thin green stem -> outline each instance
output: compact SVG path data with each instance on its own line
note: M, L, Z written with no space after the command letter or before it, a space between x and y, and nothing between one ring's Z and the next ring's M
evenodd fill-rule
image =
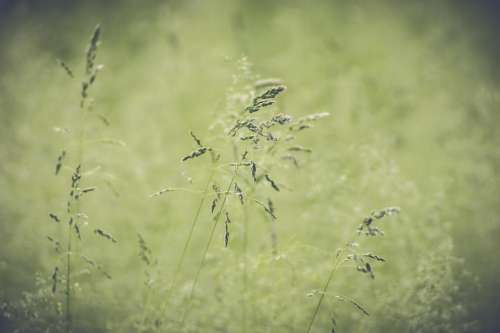
M243 228L244 226L243 235L243 295L242 304L243 302L242 311L243 311L242 315L242 319L243 333L247 333L247 312L248 312L247 308L248 286L248 259L247 255L248 249L248 221L249 217L248 210L246 204L243 209Z
M146 330L147 313L150 301L150 293L151 291L149 286L145 287L147 288L145 294L144 293L143 307L141 323L141 327L139 329L141 332Z
M77 218L73 220L72 216L78 216L80 212L80 201L73 198L69 198L73 201L74 206L69 213L70 220L68 221L67 238L66 276L66 329L67 333L71 332L72 325L71 306L71 296L72 292L71 279L71 272L72 264L71 266L72 244L72 231L73 223L78 223ZM80 174L82 171L82 167L84 154L84 150L85 126L86 112L81 103L79 111L79 128L77 140L77 167L80 166Z
M314 311L311 319L307 328L306 333L310 333L315 320L318 314L323 301L324 297L333 278L335 273L339 267L342 261L341 260L344 249L341 249L337 256L336 257L335 263L322 290L320 297Z
M215 173L215 168L213 168L209 176L204 190L204 194L201 198L192 221L189 233L184 245L182 252L176 266L170 286L167 290L167 294L166 296L165 303L167 303L177 280L184 262L186 254L188 249L195 229L202 209L204 205L206 199L210 184L211 184Z
M67 256L66 269L67 267L66 276L66 329L68 333L71 331L71 313L70 309L71 303L71 249L72 251L71 242L71 225L72 224L68 223L67 242Z
M201 272L205 264L207 254L213 240L216 228L219 220L224 208L227 201L228 194L230 190L233 185L236 178L238 169L238 165L236 165L231 179L228 186L221 205L215 217L214 218L214 222L210 231L207 243L203 252L201 261L198 268L187 300L186 309L183 315L180 323L180 327L183 327L188 315L189 311L189 307L195 292L199 278Z
M278 254L278 242L276 229L275 220L271 218L268 216L266 216L267 219L270 224L271 238L272 255L277 256Z

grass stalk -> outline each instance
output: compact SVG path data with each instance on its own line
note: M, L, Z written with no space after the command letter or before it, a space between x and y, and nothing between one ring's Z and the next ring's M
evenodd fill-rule
M72 249L71 238L72 240L71 233L71 226L68 222L67 237L67 245L66 268L66 307L65 311L66 329L67 333L71 332L71 253Z
M249 218L248 207L246 204L243 208L243 292L242 305L243 303L242 310L242 329L243 333L247 333L247 315L248 311L247 307L248 287L248 222Z
M315 320L318 314L320 309L326 293L332 280L335 274L335 273L341 264L342 263L341 259L342 259L343 248L337 255L335 261L335 263L332 268L327 279L325 284L322 289L319 299L307 328L305 333L310 333Z
M66 291L66 332L71 332L72 325L71 304L71 296L72 292L71 279L71 272L72 264L71 266L72 246L72 224L68 223L67 230L67 257L66 264L67 268ZM80 166L81 170L83 170L84 148L85 133L86 129L85 125L86 117L86 111L82 104L80 104L79 112L80 116L79 123L79 127L77 145L77 156L76 165ZM77 217L80 213L80 199L74 202L74 208L69 214ZM77 224L77 221L72 222Z
M204 267L208 251L212 243L214 237L215 231L227 201L227 198L236 178L238 171L239 164L234 165L234 171L226 191L225 191L222 203L215 217L214 218L214 222L210 231L206 245L204 249L200 263L196 272L195 277L187 301L186 308L183 315L180 323L180 327L183 328L189 312L190 305L196 289L201 272Z
M214 177L216 168L212 168L212 169L208 178L201 198L192 221L188 235L183 247L181 254L177 263L176 268L173 275L171 284L167 290L167 294L165 297L165 305L167 308L170 295L177 281L185 259L187 251L191 242L194 231L198 222L201 211L204 206L209 189L211 184Z

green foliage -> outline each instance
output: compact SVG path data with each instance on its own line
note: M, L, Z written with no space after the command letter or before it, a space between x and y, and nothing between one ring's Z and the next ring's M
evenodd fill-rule
M54 294L52 290L52 281L45 279L42 275L37 274L35 280L35 286L36 288L34 292L22 292L22 295L14 302L7 301L0 298L2 305L2 317L8 320L14 321L15 325L12 330L18 332L58 332L63 331L64 326L63 303Z
M315 312L312 332L491 332L498 324L499 268L494 265L498 248L499 185L498 83L486 54L475 44L476 28L450 2L414 3L387 1L357 3L320 1L314 3L241 1L99 2L71 3L63 8L47 4L43 11L21 0L1 18L0 87L0 272L1 309L0 330L58 332L65 328L65 288L72 290L72 331L77 332L176 332L187 309L182 329L187 332L305 332ZM66 285L67 196L75 173L82 177L77 185L79 230L70 229L73 245L70 289ZM91 26L100 21L104 34L96 33L85 50L82 46ZM374 209L401 206L401 215L388 219ZM336 260L340 260L328 287L324 288ZM78 130L84 127L86 135L80 147ZM80 148L83 154L81 170L77 171ZM79 80L79 68L85 69L83 85ZM85 111L85 121L80 120L80 104ZM290 134L298 141L285 141Z
M470 317L471 305L467 300L473 299L474 295L479 289L477 278L471 275L464 267L463 260L457 258L452 255L451 241L448 240L426 255L416 269L413 278L403 282L399 293L386 298L380 310L393 320L390 325L382 322L375 325L378 330L395 330L405 332L479 332L479 322Z

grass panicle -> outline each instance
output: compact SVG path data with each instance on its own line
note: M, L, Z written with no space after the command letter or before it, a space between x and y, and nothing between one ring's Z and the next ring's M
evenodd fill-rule
M104 66L96 64L97 50L100 42L101 30L99 25L94 30L85 54L86 59L84 77L81 82L80 99L80 108L78 114L79 120L74 123L76 128L71 130L65 128L64 133L68 135L72 135L74 151L69 152L65 149L59 154L55 167L55 176L63 173L65 169L73 169L70 178L70 184L66 204L66 211L62 213L49 213L50 219L66 229L65 241L65 252L61 251L61 243L50 236L46 236L54 247L58 255L64 257L64 272L56 265L52 275L52 293L57 296L59 290L58 281L65 281L63 293L65 298L64 315L64 325L66 333L72 331L73 310L72 301L75 296L73 290L75 284L73 280L73 272L77 264L73 259L76 248L73 243L82 240L82 227L86 225L88 217L82 210L82 197L96 191L97 186L81 186L87 182L85 178L100 169L100 166L85 172L84 167L86 153L84 148L87 141L87 123L89 119L86 114L91 111L91 105L86 103L89 99L89 90L96 82L97 74ZM96 262L81 254L80 256L86 264L95 269L107 278L111 279L110 275ZM116 239L108 233L99 228L95 228L94 232L98 235L116 243ZM74 73L65 62L58 60L59 65L63 68L71 79L75 78ZM67 159L68 154L72 156L72 160ZM63 169L63 163L69 167ZM74 163L75 167L71 168L70 164ZM100 118L107 119L102 114ZM67 221L64 225L61 221Z
M357 271L367 275L373 280L375 277L373 267L373 262L385 262L385 259L369 252L361 255L357 250L360 246L358 242L351 240L343 247L338 249L336 254L334 263L330 272L322 289L319 293L319 298L314 309L310 320L306 329L307 333L311 332L312 328L328 290L338 269L347 263L353 262ZM390 207L375 211L368 216L364 218L361 226L357 228L357 237L361 236L361 231L365 230L371 230L364 233L365 236L373 236L382 235L381 231L374 232L372 225L375 220L380 220L387 216L398 214L401 210L397 207ZM369 315L368 311L357 302L347 297L336 295L335 299L342 302L348 302L355 306L355 308L365 315ZM367 259L373 260L372 264L365 259Z
M318 120L327 115L323 114L295 118L278 110L277 98L285 92L286 88L281 82L274 79L255 81L253 85L246 84L242 90L238 91L236 86L252 76L245 58L240 63L242 70L241 77L236 77L234 87L229 88L226 104L226 114L221 114L209 129L216 132L213 138L209 137L202 141L192 130L189 133L197 148L183 157L180 161L187 162L210 152L218 157L212 159L210 167L211 175L205 191L187 191L201 193L200 208L206 198L211 196L209 210L213 220L207 238L187 299L184 303L183 315L177 329L184 329L201 274L205 266L207 254L212 244L219 220L224 216L224 247L228 248L230 240L230 225L238 222L231 222L231 210L235 208L232 203L236 199L246 212L248 205L254 204L262 209L272 222L277 219L273 202L266 192L266 186L262 186L263 180L274 192L280 192L281 188L271 176L272 170L282 164L283 156L291 156L297 165L298 157L293 153L311 153L310 149L294 144L295 136L291 136L294 126ZM191 226L177 265L173 273L173 281L168 289L170 296L183 264L186 252L189 245L200 214L199 208L195 213ZM272 253L277 255L277 238L276 231L272 225L271 237L272 241ZM221 191L219 184L224 184L225 191ZM207 190L210 186L213 190L212 194ZM156 195L164 192L160 191Z

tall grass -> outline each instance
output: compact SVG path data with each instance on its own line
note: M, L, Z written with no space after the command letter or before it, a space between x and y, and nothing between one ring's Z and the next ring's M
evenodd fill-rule
M187 319L200 277L206 263L207 254L214 240L219 222L225 218L223 238L225 247L230 246L232 224L236 222L231 218L234 208L233 201L238 201L242 207L251 204L262 210L270 220L271 226L277 218L273 202L270 198L262 199L260 197L269 195L263 187L278 193L288 185L279 183L272 174L274 168L285 161L292 161L297 167L300 154L310 153L311 149L294 144L295 137L299 132L312 127L312 123L330 114L324 112L302 117L296 119L275 107L278 97L287 89L277 79L257 80L246 58L241 58L238 63L239 73L234 78L233 86L229 88L226 100L226 113L216 118L211 128L214 138L203 142L191 131L190 134L197 148L183 157L182 162L189 163L210 155L208 184L200 192L201 198L193 219L169 288L170 293L174 288L199 218L206 199L210 198L210 211L213 219L198 267L195 271L190 290L187 296L179 326L182 330ZM244 209L243 246L244 251L243 256L245 262L248 234L247 230L249 217L248 210ZM276 232L272 226L269 233L274 255L277 255ZM165 188L151 195L156 197L168 192L184 190L172 188ZM243 320L243 331L247 328ZM213 193L208 192L209 188L213 188ZM248 278L244 272L244 282ZM246 309L242 316L246 319ZM246 294L246 281L244 290Z
M2 78L0 82L0 173L0 253L0 331L39 331L184 332L361 332L472 332L484 317L494 323L496 278L494 262L497 207L495 109L498 103L496 84L481 76L484 60L464 29L467 24L455 16L446 4L340 4L321 0L313 6L295 2L262 5L252 1L142 3L124 2L128 4L73 3L59 13L46 4L49 20L23 6L0 28ZM92 85L86 87L83 109L79 104L89 76L78 70L94 57L79 53L81 36L94 18L104 22L106 47L99 46L97 59L107 65ZM396 220L376 219L357 236L355 228L372 208L400 204L403 213ZM476 289L473 274L480 274L484 289ZM83 131L82 160L78 159L78 139ZM126 138L127 144L115 155L115 146L124 145L113 137ZM383 226L384 236L372 228ZM69 215L79 215L69 226ZM71 214L65 209L71 198ZM244 52L255 66L242 58Z
M108 121L102 114L96 115L89 93L96 81L98 74L104 66L96 64L97 50L100 42L101 28L97 25L92 35L86 51L86 57L85 68L81 86L79 107L71 128L67 129L67 136L66 140L70 143L70 147L64 149L57 159L55 170L56 176L72 171L68 198L65 212L59 213L50 213L49 216L52 221L66 228L65 241L65 252L60 248L61 242L54 237L48 236L49 241L54 245L58 260L65 258L64 269L60 271L59 266L55 266L52 276L52 293L58 292L59 281L63 281L65 302L64 310L65 332L71 332L74 313L73 306L75 279L75 270L77 254L85 264L109 279L111 277L102 266L76 249L74 242L82 239L82 230L89 225L89 216L82 208L82 200L97 189L95 186L82 186L89 181L85 179L97 171L100 167L94 168L86 164L86 150L92 138L89 134L87 124L89 120ZM100 228L94 227L94 234L98 236L116 243L116 239L109 233ZM75 78L74 73L65 62L57 60L71 80Z
M335 261L323 287L319 292L319 298L317 304L314 309L311 319L306 330L307 333L311 332L315 320L321 307L325 296L328 295L328 290L336 272L347 263L353 263L357 271L365 274L373 279L375 279L373 264L387 261L382 257L371 252L360 254L358 249L359 245L355 240L349 240L344 247L338 248L335 257ZM378 227L374 226L374 222L392 214L399 213L400 209L396 207L390 207L377 211L373 212L363 220L357 230L358 235L375 236L383 235L382 230ZM344 296L335 295L335 299L341 302L347 302L351 304L364 315L369 316L369 312L356 301ZM332 316L332 322L333 326L332 331L336 332L337 319Z

